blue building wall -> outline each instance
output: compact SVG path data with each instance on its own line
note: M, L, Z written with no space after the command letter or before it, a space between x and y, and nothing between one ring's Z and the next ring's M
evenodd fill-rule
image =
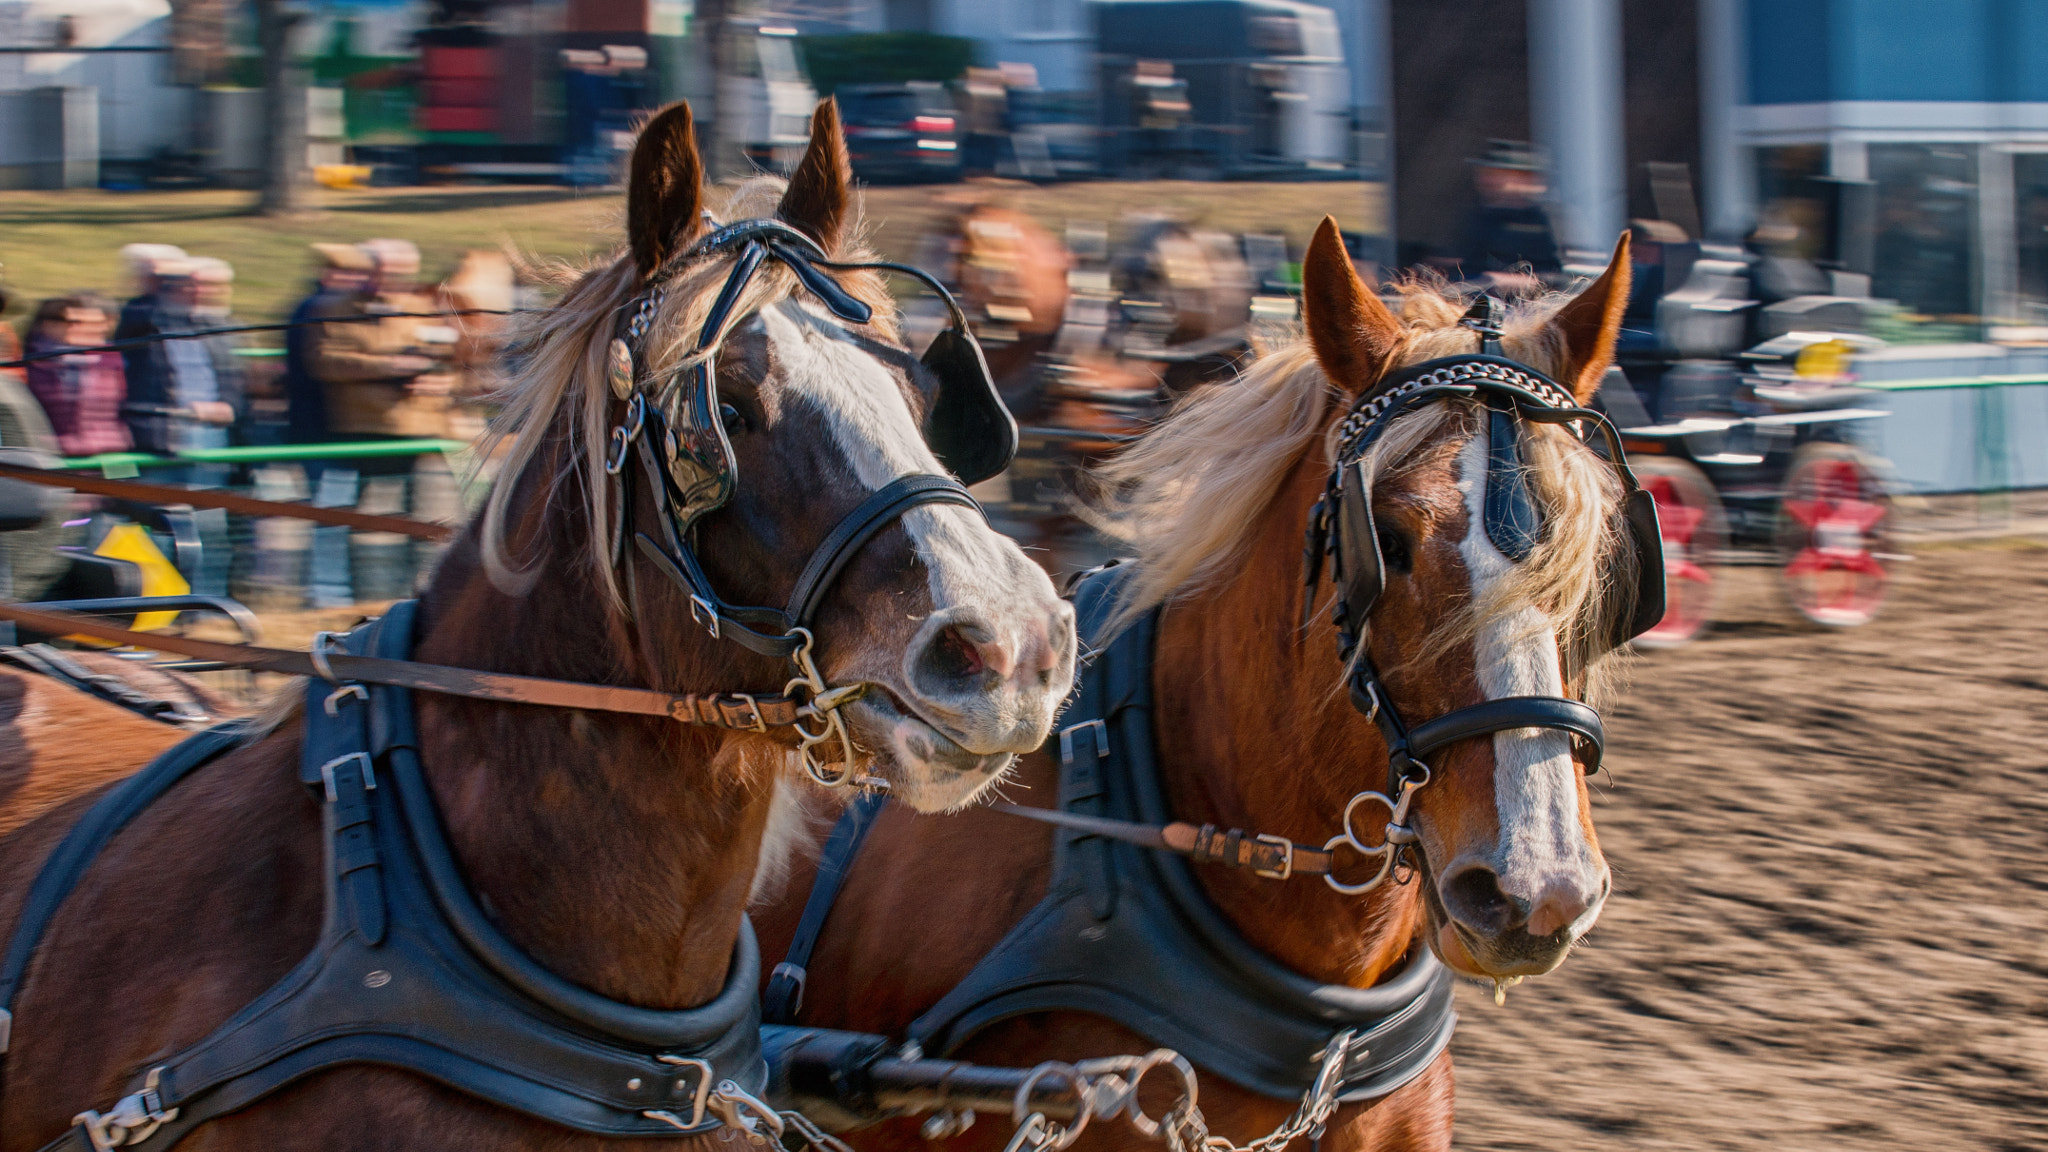
M1837 101L2048 101L2048 0L1748 0L1750 103L1779 104Z

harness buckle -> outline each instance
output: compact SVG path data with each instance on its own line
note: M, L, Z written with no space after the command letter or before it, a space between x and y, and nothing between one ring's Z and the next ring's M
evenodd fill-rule
M1111 754L1108 745L1106 724L1101 718L1081 722L1062 729L1059 735L1062 765L1073 765L1076 756L1074 736L1076 732L1086 729L1094 729L1094 743L1097 759L1105 759Z
M1291 876L1294 865L1294 845L1292 841L1282 837L1266 833L1258 833L1255 837L1256 841L1277 848L1281 857L1281 864L1277 869L1253 868L1253 874L1260 877L1278 880L1286 880Z
M328 647L339 634L331 631L320 631L315 633L308 654L317 674L330 684L340 687L340 682L330 667Z
M728 727L750 730L765 734L768 730L762 718L760 708L754 696L746 693L729 693L732 699L744 702L745 712L734 710L721 700L719 707Z
M720 628L718 615L710 602L700 595L692 594L690 600L692 619L706 628L712 638L720 638Z
M367 752L358 751L332 759L321 766L320 773L328 803L337 803L339 798L335 775L336 768L352 760L359 760L365 791L375 790L376 785L371 758Z
M643 1111L643 1116L665 1122L683 1130L695 1129L703 1124L713 1087L714 1071L709 1063L701 1059L663 1054L655 1057L660 1063L695 1073L696 1079L690 1102L690 1115L686 1122L672 1111L655 1109Z
M787 980L793 985L793 991L789 997L788 1014L793 1018L801 1009L807 985L807 969L803 966L785 961L777 964L771 972L771 985L774 981Z
M341 686L327 696L323 705L327 716L338 717L338 702L347 697L356 696L366 705L370 699L366 688L362 684L351 682Z
M149 1138L163 1124L176 1119L180 1110L175 1107L164 1109L158 1087L163 1066L159 1065L148 1072L142 1091L123 1097L105 1113L88 1110L75 1115L72 1122L84 1129L95 1152L110 1152L115 1148L137 1144Z

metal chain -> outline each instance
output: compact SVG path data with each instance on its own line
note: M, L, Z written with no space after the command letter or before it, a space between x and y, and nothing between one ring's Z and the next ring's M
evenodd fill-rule
M1476 378L1513 386L1538 395L1556 407L1576 407L1576 401L1564 389L1535 374L1503 364L1483 363L1459 363L1440 368L1378 395L1355 409L1346 417L1339 430L1339 459L1347 464L1356 458L1360 436L1407 396L1427 388L1451 387Z
M1226 1138L1211 1134L1199 1108L1190 1102L1185 1109L1178 1106L1169 1112L1162 1128L1172 1152L1281 1152L1300 1136L1319 1137L1339 1106L1337 1094L1356 1033L1348 1029L1334 1035L1318 1058L1317 1078L1288 1120L1271 1132L1240 1146Z
M1339 1106L1338 1093L1357 1033L1348 1029L1335 1034L1317 1057L1317 1077L1287 1121L1271 1132L1242 1146L1211 1133L1199 1105L1197 1075L1186 1059L1170 1049L1158 1049L1142 1057L1115 1057L1074 1063L1046 1062L1033 1068L1019 1088L1012 1108L1017 1124L1004 1152L1059 1152L1073 1143L1093 1118L1113 1119L1121 1113L1143 1138L1165 1141L1173 1152L1282 1152L1300 1136L1319 1137ZM1064 1125L1052 1121L1041 1111L1026 1111L1031 1090L1045 1077L1057 1074L1072 1086L1079 1108L1075 1121ZM1156 1120L1144 1113L1137 1096L1147 1074L1162 1069L1172 1072L1182 1090L1176 1103Z

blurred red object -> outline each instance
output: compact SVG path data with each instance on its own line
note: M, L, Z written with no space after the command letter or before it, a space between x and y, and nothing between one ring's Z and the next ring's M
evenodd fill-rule
M419 129L432 132L495 132L497 125L496 109L488 107L444 106L421 106L417 111Z

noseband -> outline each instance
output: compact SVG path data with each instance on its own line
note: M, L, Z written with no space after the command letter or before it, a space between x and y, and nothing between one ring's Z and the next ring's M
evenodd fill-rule
M842 518L811 553L784 608L735 605L718 595L695 552L693 529L698 520L726 504L738 487L737 467L723 424L716 387L716 356L747 286L766 259L788 266L805 289L843 321L866 323L872 312L818 268L890 270L918 279L942 296L954 321L924 356L940 385L924 434L939 457L970 483L1001 472L1015 452L1016 426L997 396L963 314L942 285L918 269L890 263L834 263L805 233L777 220L750 220L723 227L701 240L673 265L732 250L739 253L687 357L659 374L647 372L644 340L660 309L672 271L662 273L623 313L607 354L607 376L614 394L626 407L612 433L604 470L614 478L612 563L621 567L635 484L626 472L637 457L656 504L662 539L633 532L636 547L688 596L692 617L715 638L730 640L756 654L791 660L796 673L783 691L808 702L814 726L797 726L805 772L824 785L846 784L853 776L854 744L837 709L859 697L865 685L827 688L815 664L812 625L827 593L860 548L914 507L942 502L980 509L960 479L932 473L905 474L876 490ZM838 744L841 768L830 771L813 750L829 741ZM634 590L631 567L626 565L629 594Z
M1305 556L1304 617L1312 613L1322 570L1333 560L1338 595L1332 610L1341 656L1350 666L1349 692L1352 705L1377 726L1388 748L1388 791L1360 791L1346 804L1341 832L1323 846L1327 852L1342 844L1381 863L1374 877L1355 885L1324 876L1333 889L1350 894L1368 892L1386 880L1404 851L1419 841L1409 819L1414 796L1432 778L1428 756L1461 741L1519 729L1555 730L1577 738L1588 775L1598 770L1605 747L1600 715L1582 701L1550 695L1504 697L1457 709L1415 726L1400 716L1363 643L1371 609L1384 589L1384 573L1371 506L1371 476L1365 454L1398 416L1425 404L1455 398L1478 399L1489 412L1489 451L1484 514L1487 535L1511 562L1527 558L1541 534L1540 514L1528 489L1521 451L1525 421L1563 425L1584 439L1592 428L1603 434L1608 459L1625 489L1620 514L1638 566L1634 606L1603 639L1611 649L1658 624L1664 612L1663 563L1654 503L1628 467L1617 431L1603 414L1579 407L1570 393L1546 376L1501 354L1498 302L1485 297L1461 321L1483 335L1483 353L1434 360L1405 369L1357 403L1340 428L1336 466L1309 518ZM1389 812L1381 844L1366 844L1355 831L1358 808L1383 806Z

